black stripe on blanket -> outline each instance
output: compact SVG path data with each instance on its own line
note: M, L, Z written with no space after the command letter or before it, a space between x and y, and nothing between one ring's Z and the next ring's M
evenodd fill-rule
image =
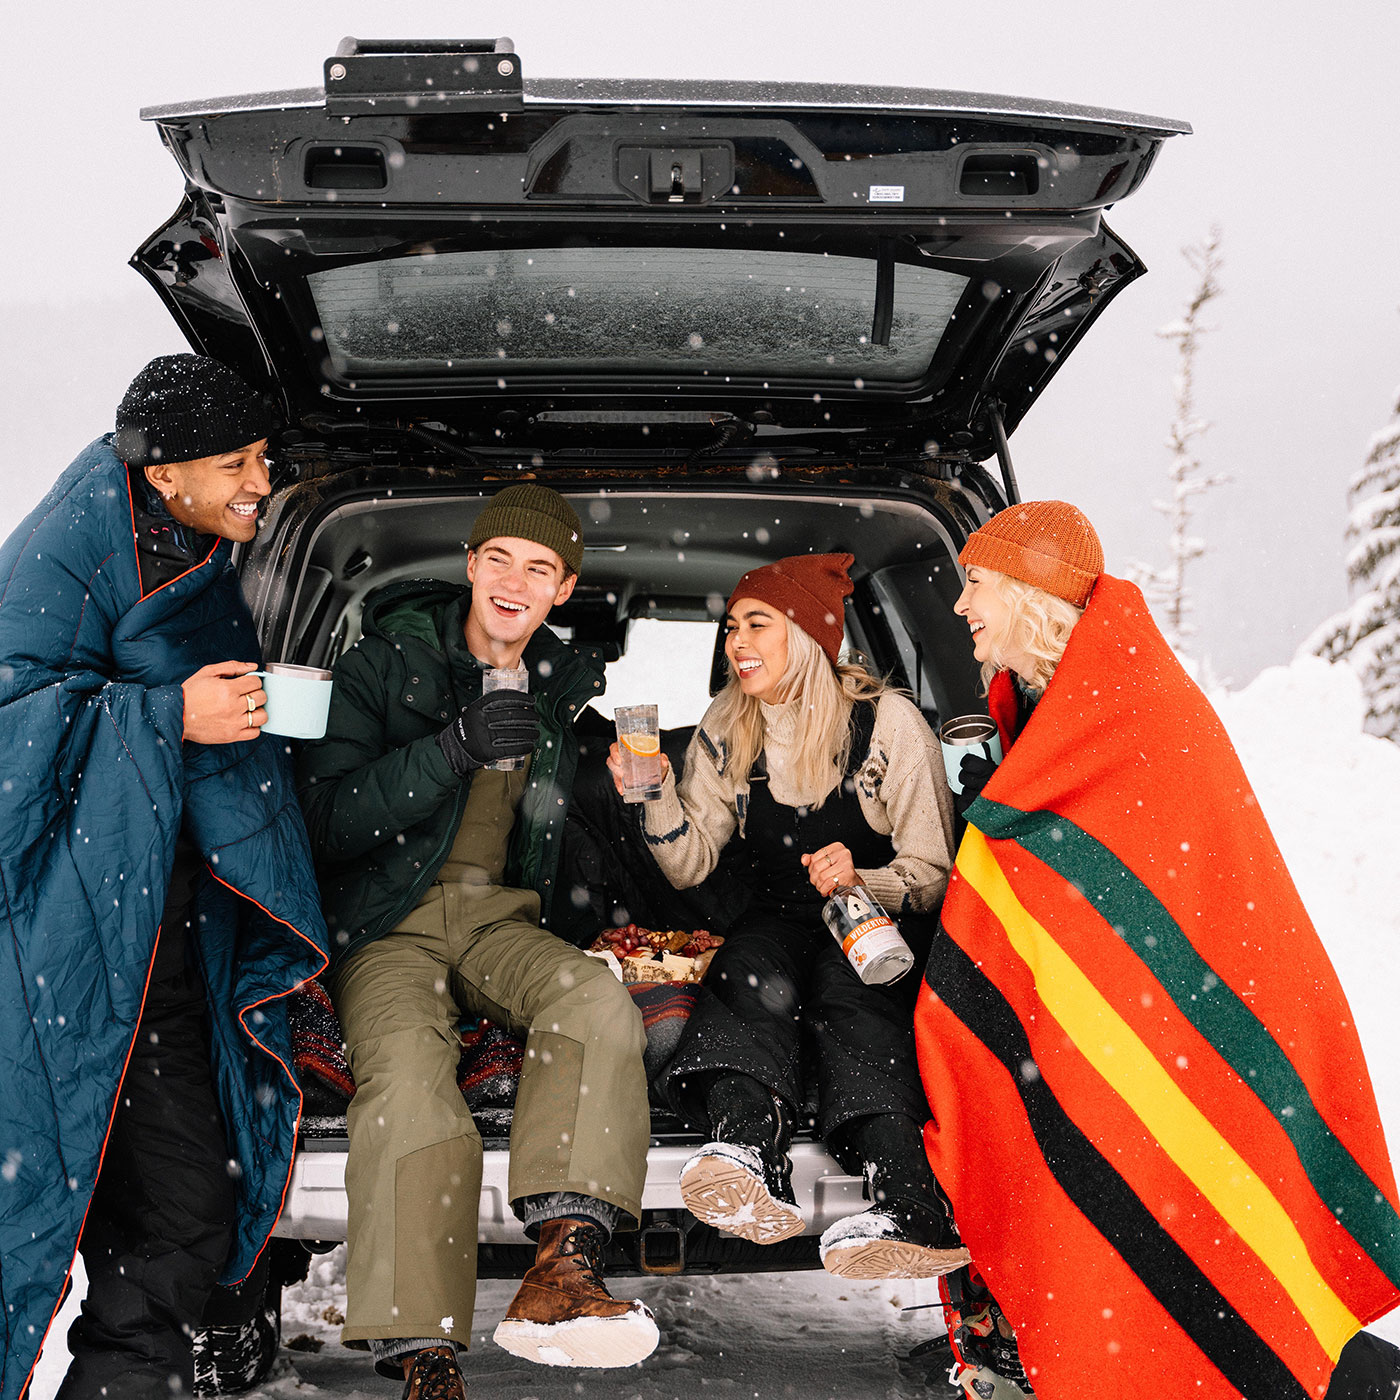
M1152 1215L1128 1185L1071 1120L1039 1073L1026 1071L1034 1062L1028 1039L1011 1005L961 948L941 927L930 953L925 979L932 991L1009 1072L1046 1165L1066 1195L1117 1252L1186 1335L1248 1400L1308 1400L1307 1392L1273 1350L1259 1337Z

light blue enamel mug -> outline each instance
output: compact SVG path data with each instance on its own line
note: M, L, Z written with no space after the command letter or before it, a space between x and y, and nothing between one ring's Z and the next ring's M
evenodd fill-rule
M960 773L963 758L969 754L976 754L996 764L1000 763L1003 757L997 725L989 716L972 714L950 718L939 727L939 734L949 786L955 794L961 794L963 790Z
M324 736L332 690L332 671L325 669L289 663L269 663L265 669L254 673L260 677L267 697L265 704L268 717L261 729L265 732L296 739L316 739Z

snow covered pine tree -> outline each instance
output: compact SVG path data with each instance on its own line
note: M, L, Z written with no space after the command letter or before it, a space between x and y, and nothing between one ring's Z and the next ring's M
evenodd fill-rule
M1400 393L1398 389L1390 422L1371 438L1363 466L1348 488L1351 507L1347 536L1352 545L1346 560L1353 603L1316 630L1301 649L1334 661L1346 659L1360 676L1367 706L1366 729L1400 743Z

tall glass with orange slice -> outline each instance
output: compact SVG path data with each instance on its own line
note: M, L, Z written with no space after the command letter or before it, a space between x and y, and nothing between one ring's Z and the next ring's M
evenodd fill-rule
M614 712L619 750L623 769L623 800L629 804L658 799L661 794L662 775L658 712L656 703L616 707Z

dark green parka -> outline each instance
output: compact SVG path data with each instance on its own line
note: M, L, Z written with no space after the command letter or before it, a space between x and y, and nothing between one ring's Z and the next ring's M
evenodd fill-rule
M480 694L483 666L471 656L462 633L470 590L436 581L409 580L379 588L365 599L361 640L337 662L326 736L304 746L298 768L298 785L321 887L334 960L393 928L419 901L446 859L461 820L471 781L457 778L435 740L450 718ZM531 762L530 779L512 831L506 871L507 885L540 893L542 924L548 927L567 810L579 752L572 725L580 710L604 689L601 654L564 643L543 625L535 632L523 654L540 721L540 738Z

